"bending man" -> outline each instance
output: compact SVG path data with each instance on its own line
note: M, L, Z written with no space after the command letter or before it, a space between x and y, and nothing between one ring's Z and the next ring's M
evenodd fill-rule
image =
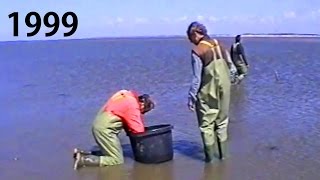
M143 119L141 115L147 112L154 108L154 104L147 93L139 96L134 92L126 90L120 90L111 97L107 102L100 110L97 115L93 123L92 130L93 136L96 142L100 148L103 155L99 156L93 155L92 152L87 152L76 149L74 151L74 156L75 160L74 165L74 170L81 166L108 166L122 164L124 161L122 149L121 144L119 140L118 135L123 128L128 132L133 133L141 133L145 132L145 128Z

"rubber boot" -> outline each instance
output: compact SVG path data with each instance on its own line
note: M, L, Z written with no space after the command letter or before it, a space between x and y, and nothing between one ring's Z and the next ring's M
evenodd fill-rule
M218 149L214 147L216 143L213 145L209 146L205 146L204 150L205 154L205 162L209 163L213 163L217 161L218 160L216 156L215 155L215 149Z
M218 141L216 143L215 141L214 148L214 154L213 152L214 157L220 160L220 145Z
M221 142L219 141L215 144L217 144L217 147L215 153L214 153L216 157L222 160L225 160L228 156L228 151L227 142Z
M73 158L75 159L77 155L77 153L79 153L85 155L90 155L93 153L89 151L84 151L77 148L75 148L73 154Z
M223 160L224 160L229 157L228 147L227 142L219 142L220 149L219 147L220 151L220 159Z
M84 155L80 153L77 153L76 156L74 163L74 170L76 170L80 167L91 166L100 166L100 158L99 156L89 155Z

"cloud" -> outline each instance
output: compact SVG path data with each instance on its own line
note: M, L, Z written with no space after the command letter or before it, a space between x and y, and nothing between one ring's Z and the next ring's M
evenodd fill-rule
M293 11L289 11L284 13L284 18L290 19L291 18L295 18L296 17L296 13Z
M120 23L124 22L124 19L120 17L117 17L115 20L115 22Z
M172 21L170 18L166 17L162 17L161 20L167 23L173 22Z
M224 16L220 18L222 21L228 21L230 18L226 16Z
M253 22L249 20L249 17L244 16L240 17L242 16L235 16L233 17L225 18L227 22L238 23Z
M106 24L110 26L113 26L114 24L115 23L111 20L107 20Z
M125 20L121 17L118 17L114 18L105 18L107 19L106 22L107 25L112 26L119 24L122 24Z
M184 15L173 17L161 17L157 19L149 19L145 17L138 17L134 18L130 21L121 17L117 17L111 18L110 17L106 24L114 26L116 25L135 24L149 24L154 21L155 22L159 22L165 24L183 24L188 23L195 20L203 23L209 26L213 25L226 25L235 24L243 26L259 25L266 26L270 25L277 26L283 23L287 23L292 20L301 21L317 21L318 18L320 18L320 9L316 8L312 11L302 13L298 13L294 11L286 11L281 14L277 16L276 15L262 16L251 15L233 16L226 15L224 16L204 15L190 16Z
M110 26L113 26L115 24L114 19L108 18L106 18L106 24Z
M148 19L139 17L140 18L135 18L134 22L138 24L144 24L148 22Z
M180 17L174 18L162 17L160 20L165 23L176 23L187 22L189 20L188 16L182 16Z
M261 21L265 21L265 19L260 20L261 18L262 17L254 16L224 16L220 17L216 17L210 18L209 16L209 20L210 22L219 23L225 23L230 24L228 23L237 24L253 24L257 23Z
M259 18L258 22L262 23L263 24L275 24L276 21L274 16L265 16L267 17L263 17Z
M177 22L183 22L188 20L188 17L187 16L183 16L178 18L177 17Z
M198 15L197 18L198 21L202 21L206 18L204 16L200 15Z
M207 19L211 22L218 22L219 20L219 18L212 16L211 16Z
M298 13L294 12L295 11L290 11L283 13L282 17L277 18L276 21L277 19L280 24L283 23L280 20L288 21L293 20L300 23L304 24L313 23L319 23L320 14L320 10L319 8L315 8L315 9Z
M314 17L320 16L320 9L316 10L311 11L311 16Z

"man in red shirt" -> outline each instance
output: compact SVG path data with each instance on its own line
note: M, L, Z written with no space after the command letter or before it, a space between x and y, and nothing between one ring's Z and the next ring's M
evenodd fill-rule
M76 149L74 151L74 170L81 166L107 166L121 164L124 162L123 154L121 144L119 140L118 135L123 128L126 132L135 133L141 133L145 132L145 128L143 119L142 115L147 112L154 108L154 104L149 95L145 94L138 96L135 92L126 90L120 90L113 95L105 104L99 111L93 123L92 132L95 140L101 150L102 156L96 156L91 153L93 152L87 152Z

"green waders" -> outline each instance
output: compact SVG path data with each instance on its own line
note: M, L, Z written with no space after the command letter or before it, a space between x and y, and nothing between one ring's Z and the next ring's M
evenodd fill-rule
M226 156L227 150L226 148L228 121L230 98L230 73L227 65L225 59L217 59L217 56L214 50L212 49L214 53L214 60L209 63L208 65L203 68L202 79L202 84L197 96L198 96L198 100L196 104L196 109L199 126L203 142L206 160L207 162L211 162L217 159L224 159ZM221 52L219 47L219 48L220 57L222 57Z
M91 153L83 151L76 150L74 157L75 157L74 169L76 169L80 166L108 166L122 164L124 161L122 148L118 136L122 128L122 122L120 118L116 116L110 114L101 110L100 110L93 123L92 132L93 136L101 151L102 156L96 156Z
M96 142L100 148L103 155L104 156L100 156L100 166L106 166L122 164L124 162L123 153L120 141L118 137L118 135L123 127L121 119L118 117L110 114L106 112L102 112L100 111L97 116L93 123L92 131L94 138Z
M235 64L239 73L239 75L247 75L248 69L245 63L240 61L236 62Z

